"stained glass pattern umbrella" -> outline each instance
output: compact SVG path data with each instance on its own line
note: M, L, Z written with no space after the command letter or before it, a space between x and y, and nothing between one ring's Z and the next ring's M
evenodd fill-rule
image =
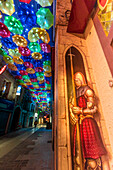
M43 7L50 6L52 5L53 1L54 0L34 0Z
M48 30L52 27L53 23L54 16L53 15L49 9L50 8L40 8L36 14L37 18L37 24L41 26L40 27Z

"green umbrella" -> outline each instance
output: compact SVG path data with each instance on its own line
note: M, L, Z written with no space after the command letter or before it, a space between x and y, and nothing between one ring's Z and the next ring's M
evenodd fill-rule
M50 29L52 27L53 23L53 21L54 17L50 10L47 8L40 8L36 14L37 16L37 24L41 26L39 27L46 29Z

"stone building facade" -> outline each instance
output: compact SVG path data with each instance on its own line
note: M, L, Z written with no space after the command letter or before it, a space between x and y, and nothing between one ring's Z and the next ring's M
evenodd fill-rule
M54 170L71 170L72 168L71 152L70 141L70 132L68 104L67 89L66 69L65 60L65 56L68 49L73 46L81 53L83 60L85 68L86 75L89 85L94 89L95 93L98 98L98 114L95 118L98 124L101 133L102 139L107 150L108 154L103 160L104 168L106 170L110 169L112 170L113 168L113 125L112 127L113 121L113 108L112 110L113 102L112 104L113 98L113 87L109 83L110 79L112 81L113 79L107 62L98 36L96 31L95 26L92 20L90 22L90 26L91 28L88 35L86 39L83 39L69 33L67 33L67 23L68 18L65 14L71 10L71 2L68 0L62 1L58 0L56 6L56 20L55 27L56 31L55 44L55 95L54 105L55 103L54 112L55 117L54 134L55 165Z

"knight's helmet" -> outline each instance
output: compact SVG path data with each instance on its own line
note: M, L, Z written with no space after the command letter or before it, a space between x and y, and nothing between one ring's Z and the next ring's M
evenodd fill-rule
M82 83L82 85L86 85L86 81L84 75L80 72L76 72L74 75L74 80L77 79L79 79Z

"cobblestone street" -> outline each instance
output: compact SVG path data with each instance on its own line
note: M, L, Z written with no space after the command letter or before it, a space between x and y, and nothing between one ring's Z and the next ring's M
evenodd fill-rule
M21 140L21 142L15 147L6 154L0 158L0 170L53 170L53 160L52 141L52 131L50 130L46 130L46 129L42 127L38 129L31 133L31 135L29 134L31 132L29 129L29 133L27 131L25 131L23 136L22 131L20 135L19 133L19 137ZM0 140L0 145L1 145L0 150L2 149L2 145L6 142L2 143L1 141L5 140L3 136ZM27 132L28 136L26 139L22 139L26 134ZM11 141L14 141L15 137L12 135L13 136L13 140ZM10 141L11 139L7 142L7 146ZM8 138L10 138L11 137L12 139L11 135L10 134ZM16 133L15 136L17 137ZM6 139L6 136L5 137ZM15 141L16 143L16 140Z

